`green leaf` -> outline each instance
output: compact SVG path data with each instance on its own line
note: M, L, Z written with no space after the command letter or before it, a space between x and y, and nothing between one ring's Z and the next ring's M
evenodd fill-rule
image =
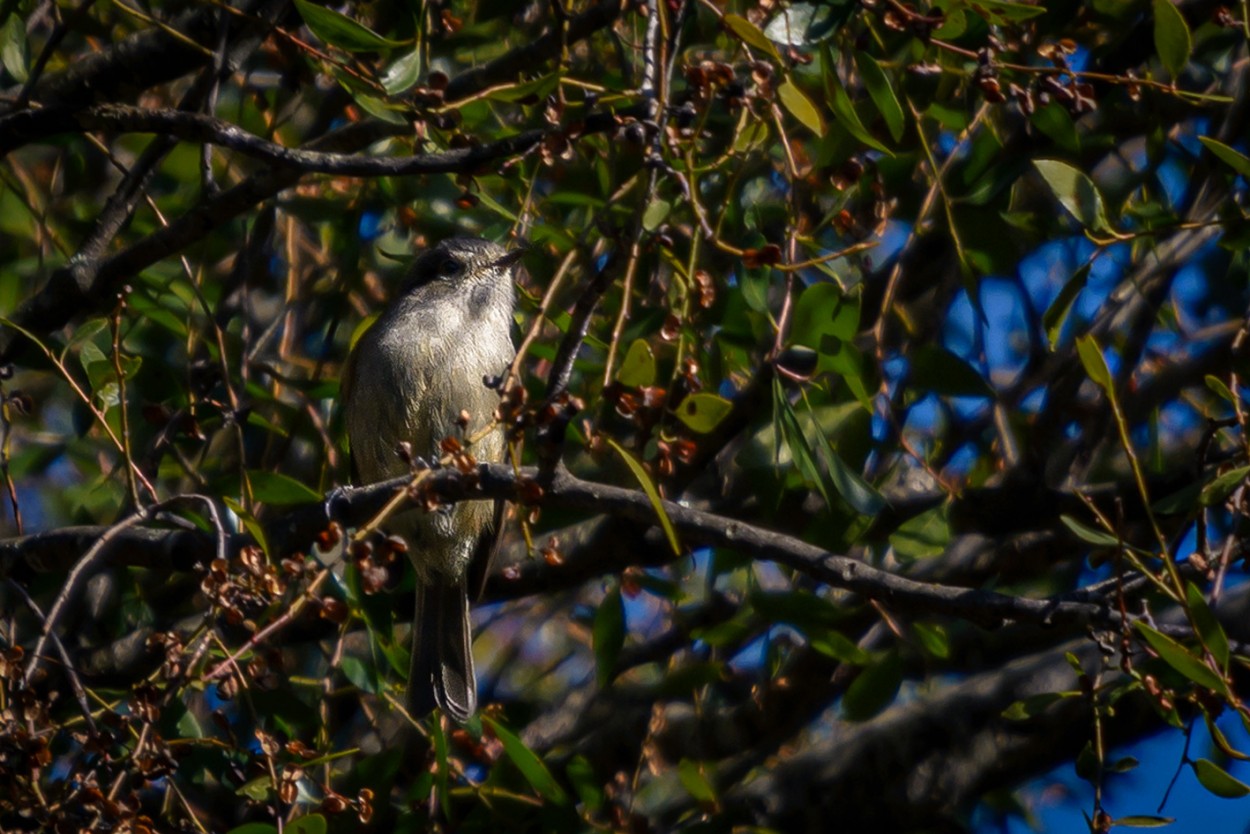
M1114 381L1104 357L1093 336L1088 334L1077 338L1078 355L1089 377L1110 396L1114 396Z
M647 472L635 458L615 441L610 438L605 438L609 446L614 449L626 464L640 484L656 511L659 523L663 530L673 552L677 555L681 555L681 547L675 531L664 507L663 502L653 482Z
M0 62L16 82L23 83L27 81L29 58L24 19L21 14L9 16L0 32Z
M252 535L265 553L269 554L269 548L263 527L252 514L248 512L241 503L228 496L223 496L222 501L239 519L248 533Z
M916 350L911 359L912 365L910 379L912 385L941 395L957 396L994 397L995 392L977 370L965 360L943 347L926 343Z
M883 117L891 136L896 143L901 141L905 128L905 115L893 88L889 78L874 57L867 52L857 51L855 55L855 62L870 97Z
M1094 750L1091 742L1087 742L1078 755L1074 763L1074 767L1077 777L1094 784L1098 782L1100 772L1099 759Z
M1224 630L1207 603L1200 589L1192 582L1186 582L1186 600L1193 624L1203 643L1222 669L1227 669L1230 658L1230 646Z
M934 657L944 659L950 657L950 646L948 637L944 628L940 624L930 625L922 623L912 623L912 629L919 642L928 654Z
M422 65L420 49L415 49L395 60L387 69L380 79L383 87L388 95L394 96L404 92L415 86L419 82Z
M273 824L253 822L238 826L230 830L227 834L277 834L277 829ZM263 796L262 798L256 801L263 801Z
M676 409L676 414L680 421L693 431L700 433L710 433L732 410L734 404L725 398L711 393L699 392L686 396Z
M1172 638L1160 632L1139 620L1134 622L1134 626L1160 658L1172 668L1190 680L1218 694L1229 695L1227 685L1221 677L1187 648Z
M669 215L672 209L672 203L655 197L649 204L643 214L642 223L643 229L648 232L655 232Z
M1250 795L1250 786L1242 782L1208 759L1200 759L1190 763L1199 782L1211 793L1222 798L1237 799Z
M501 742L505 753L539 795L551 802L560 805L568 804L568 796L552 775L543 761L518 738L495 719L482 715L482 721Z
M1149 828L1162 827L1167 826L1175 822L1174 818L1150 815L1132 815L1112 820L1111 827Z
M817 633L809 635L809 645L818 652L841 662L862 666L868 665L872 660L871 655L840 632L832 630L824 630Z
M376 694L381 691L382 687L374 664L363 661L359 658L351 655L344 655L341 660L341 669L350 682L360 691L372 694Z
M1227 401L1231 404L1236 404L1237 399L1224 381L1212 375L1205 375L1204 380L1207 387L1219 396Z
M715 789L704 770L704 765L684 758L678 763L678 775L680 781L692 798L701 803L715 803L717 799L717 794Z
M351 18L340 13L306 0L295 0L295 4L306 25L313 34L326 43L350 52L363 52L378 51L393 47L402 46L402 42L387 39Z
M1043 314L1042 321L1052 352L1057 348L1062 329L1074 302L1086 285L1092 264L1086 263L1077 269L1064 285L1054 300Z
M722 19L723 23L742 41L747 45L763 51L779 63L783 62L781 57L773 43L769 40L759 28L746 19L736 14L726 14Z
M1086 228L1095 231L1110 231L1111 227L1107 219L1102 196L1093 182L1086 174L1076 168L1058 160L1041 159L1032 163L1063 207Z
M819 137L823 137L826 129L824 121L815 105L791 80L787 79L777 89L778 96L783 106L801 123Z
M791 343L806 346L818 351L827 351L831 348L839 349L854 338L859 325L860 311L859 297L848 295L834 283L817 283L806 288L799 296L794 308L790 333ZM836 341L831 343L829 337Z
M827 40L822 46L822 74L828 103L838 122L855 138L866 145L892 157L894 155L890 149L874 138L861 121L849 95L838 78L832 49Z
M848 688L842 700L842 710L847 721L864 721L876 715L893 701L902 682L902 663L897 651L890 651L878 662L864 669Z
M1192 36L1183 15L1170 0L1153 0L1154 22L1154 41L1157 53L1173 79L1176 79L1189 61L1192 49Z
M1080 693L1054 692L1048 692L1032 696L1015 702L1003 711L1002 715L1006 720L1019 721L1027 720L1042 713L1053 704L1068 697L1074 697Z
M1209 137L1198 137L1200 142L1219 159L1233 168L1236 172L1244 177L1250 178L1250 157L1247 157L1229 146Z
M280 473L260 470L249 470L247 474L255 500L268 505L282 506L323 502L323 496L296 479Z
M1223 503L1232 493L1235 489L1243 483L1250 472L1250 466L1242 466L1224 473L1203 488L1199 500L1203 506L1216 506Z
M1061 522L1080 539L1089 543L1100 546L1119 547L1122 541L1116 536L1107 532L1093 528L1069 515L1064 514L1060 516Z
M951 540L948 504L943 503L911 518L901 524L889 538L889 542L897 558L907 561L933 557L944 553Z
M243 796L258 802L262 802L267 800L272 784L270 775L266 774L252 779L242 785L234 792L238 795ZM270 826L248 834L262 834L262 831L274 831L274 827Z
M619 586L609 590L596 610L592 632L592 647L596 662L596 677L600 687L606 687L611 681L615 673L617 659L624 644L626 633L623 601Z
M641 388L654 385L656 377L656 362L650 345L644 339L636 339L631 345L616 375L616 380L624 386Z
M818 433L819 442L817 449L824 462L836 490L851 507L863 515L872 516L879 512L887 503L883 495L844 462L823 433Z
M324 834L327 830L327 822L324 816L314 813L301 817L286 825L284 831L288 834Z
M814 486L829 507L833 506L832 494L820 468L817 464L814 453L778 378L774 377L773 391L774 395L774 417L776 428L777 447L775 451L775 458L781 460L782 443L807 484Z
M572 758L566 768L566 773L576 792L581 803L589 813L593 814L602 807L604 797L601 782L595 775L592 765L584 756L578 754Z
M1043 6L1014 2L1007 0L976 0L970 7L975 11L983 13L990 22L999 25L1009 22L1021 21L1045 14L1047 10Z

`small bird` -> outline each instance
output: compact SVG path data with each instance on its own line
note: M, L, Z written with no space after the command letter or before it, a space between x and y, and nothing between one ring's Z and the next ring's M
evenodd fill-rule
M413 455L436 462L444 438L472 436L490 423L499 397L487 384L504 373L516 355L511 336L515 295L512 271L524 250L509 250L483 239L458 237L443 241L416 257L397 298L358 341L347 360L341 387L355 483L368 484L411 471L398 449L406 442ZM416 576L416 610L407 700L413 716L422 717L437 706L458 722L464 723L477 709L468 596L470 567L484 571L502 519L502 502L468 501L430 512L409 509L388 520L390 529L404 537ZM501 429L486 433L470 450L479 461L502 461L505 440Z

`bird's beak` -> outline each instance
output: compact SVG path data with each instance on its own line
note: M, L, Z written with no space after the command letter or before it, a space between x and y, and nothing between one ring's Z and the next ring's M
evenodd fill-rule
M512 250L494 262L493 266L503 268L511 268L528 252L528 247L521 247Z

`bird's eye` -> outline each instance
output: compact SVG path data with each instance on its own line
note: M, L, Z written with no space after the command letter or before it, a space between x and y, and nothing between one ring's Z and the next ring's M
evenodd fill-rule
M439 265L438 271L441 276L448 277L458 274L462 269L462 265L460 261L454 258L449 257Z

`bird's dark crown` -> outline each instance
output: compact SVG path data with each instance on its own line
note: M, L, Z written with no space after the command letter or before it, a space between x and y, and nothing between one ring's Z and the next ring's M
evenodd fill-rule
M510 253L500 245L484 239L468 237L453 237L442 241L420 254L413 263L405 283L404 292L439 280L458 281L485 275L493 267L508 272L518 253Z

